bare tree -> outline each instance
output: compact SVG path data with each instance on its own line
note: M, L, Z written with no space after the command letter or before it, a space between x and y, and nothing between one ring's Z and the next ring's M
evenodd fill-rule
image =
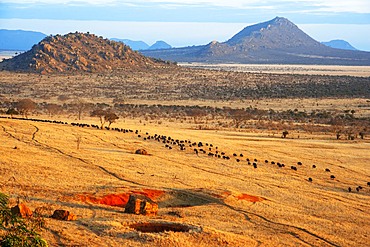
M16 107L18 110L24 117L28 118L28 114L36 109L37 105L35 102L30 99L22 99L16 103Z
M72 104L73 109L77 111L77 114L78 120L81 120L82 114L84 111L88 111L88 110L91 106L92 105L88 103L81 99L76 99L78 100L74 100L74 102Z

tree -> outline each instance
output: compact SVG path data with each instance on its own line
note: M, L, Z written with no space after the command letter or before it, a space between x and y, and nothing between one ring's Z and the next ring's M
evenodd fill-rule
M101 129L103 128L106 121L104 117L106 113L107 112L103 109L97 108L98 109L94 109L91 113L90 116L93 117L99 117L99 118L101 125Z
M76 99L72 104L73 109L77 111L77 116L78 120L81 120L82 114L83 112L88 110L91 106L93 104L90 104L81 99Z
M249 115L245 110L241 109L233 109L235 110L230 110L229 115L230 113L230 116L233 120L236 128L239 128L242 123L249 119Z
M28 218L23 218L12 212L8 205L9 201L8 196L0 192L0 245L3 247L48 247L47 243L40 235L37 231L43 226L44 222L41 217L36 217L32 216Z
M115 113L110 110L106 110L99 108L97 108L91 112L90 116L95 117L99 117L99 118L101 125L101 129L103 128L105 123L107 122L109 123L108 127L118 119L120 118L115 114Z
M48 104L47 105L46 103L45 108L48 112L50 116L54 115L60 112L62 108L60 105L52 103Z
M13 116L13 115L17 115L20 113L15 109L13 108L9 108L6 112L7 115L11 115L11 119Z
M286 136L290 133L286 130L282 132L282 138L286 138Z
M18 110L24 117L28 118L28 114L36 109L37 105L35 102L30 99L22 99L16 103L16 107Z
M105 121L109 122L109 123L108 127L118 119L120 118L114 113L112 112L106 112L106 114L104 116Z

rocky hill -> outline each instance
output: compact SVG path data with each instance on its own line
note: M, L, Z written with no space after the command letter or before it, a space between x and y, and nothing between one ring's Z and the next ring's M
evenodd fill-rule
M147 56L176 61L181 62L199 62L222 63L241 63L304 64L327 64L350 65L370 65L370 52L354 51L345 50L328 47L315 40L301 30L293 23L285 18L277 17L272 20L246 27L227 41L222 43L214 41L206 45L164 50L144 51L142 53Z
M45 73L49 73L58 72L62 73L79 72L104 72L119 69L139 69L150 68L163 65L163 62L153 59L148 58L133 50L129 47L120 42L113 41L91 34L78 33L77 32L64 35L48 36L36 45L30 50L11 59L5 60L0 63L0 69L14 71L19 71Z
M164 41L157 41L147 49L151 50L164 49L170 49L173 47Z
M344 40L330 40L332 41L324 42L320 42L323 44L330 47L339 49L352 50L357 50L357 49L353 47L350 43Z

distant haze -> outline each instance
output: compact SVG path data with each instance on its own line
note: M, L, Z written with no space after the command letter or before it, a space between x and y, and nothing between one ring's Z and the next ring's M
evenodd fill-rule
M253 23L233 23L197 22L136 22L114 21L51 20L31 19L2 19L0 23L0 28L13 29L19 29L37 31L47 34L64 34L77 31L84 32L89 32L109 38L118 38L123 39L140 40L152 44L159 40L163 40L174 47L179 47L206 44L213 40L223 42L230 38L245 27ZM295 23L305 32L318 41L324 41L336 39L342 39L347 41L359 50L370 51L370 24L303 24Z

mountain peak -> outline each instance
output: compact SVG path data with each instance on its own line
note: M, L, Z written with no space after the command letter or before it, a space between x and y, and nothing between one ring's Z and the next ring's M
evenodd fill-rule
M148 48L150 50L166 49L169 49L173 47L164 41L160 40L158 41L156 41L153 45Z
M260 47L269 48L295 47L304 46L320 46L321 44L310 37L301 30L293 23L287 19L282 17L277 17L272 20L260 23L254 25L248 26L241 31L235 35L229 40L225 43L231 46L239 45L240 46L247 46L256 48Z
M336 39L338 40L332 40L327 42L323 42L321 43L332 48L348 50L357 50L357 49L353 47L350 43L344 40Z

